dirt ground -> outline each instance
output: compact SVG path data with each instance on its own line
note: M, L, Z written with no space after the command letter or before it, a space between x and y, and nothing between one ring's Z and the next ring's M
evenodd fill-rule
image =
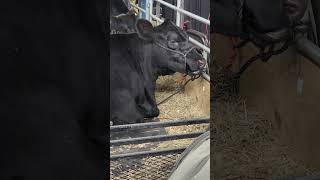
M203 117L208 117L210 112L210 87L209 83L202 79L198 79L190 82L186 87L185 90L169 99L169 100L159 106L160 114L159 118L162 119L190 118ZM173 76L164 76L159 78L157 82L157 87L156 96L157 102L161 101L179 89L184 82L180 83L182 75L178 73Z

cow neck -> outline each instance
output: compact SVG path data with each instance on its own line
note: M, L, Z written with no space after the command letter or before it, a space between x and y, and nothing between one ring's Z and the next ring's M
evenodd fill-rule
M154 82L156 81L159 75L158 75L156 70L156 66L154 62L154 54L152 53L153 49L153 44L152 42L148 42L139 38L139 42L136 47L138 58L139 63L144 79L148 81L149 83L150 81Z
M129 54L130 60L128 61L131 65L135 67L135 69L140 75L140 76L146 84L145 88L147 85L148 89L152 89L155 85L154 85L157 78L158 77L156 73L154 64L152 60L152 43L149 43L141 39L137 34L138 33L131 33L129 34L117 34L117 36L125 36L127 40L126 43L128 43L130 47L126 49L127 53Z
M134 44L135 44L133 52L138 65L141 72L141 77L143 77L145 95L148 100L148 102L152 102L153 105L156 105L156 101L154 93L156 86L156 81L159 75L157 73L156 69L156 65L154 62L153 44L152 42L148 42L143 40L137 36L135 36L137 37L132 39Z

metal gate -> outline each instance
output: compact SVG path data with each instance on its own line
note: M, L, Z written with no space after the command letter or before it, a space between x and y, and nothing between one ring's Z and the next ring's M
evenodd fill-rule
M110 173L111 179L117 180L136 179L142 180L157 179L167 179L179 155L185 150L187 146L181 147L177 147L173 140L181 140L195 138L206 132L206 131L189 132L189 133L169 135L165 134L146 136L138 136L145 133L142 132L154 132L150 129L155 129L178 126L190 126L205 125L209 130L209 118L198 118L200 119L178 120L170 120L163 122L155 122L132 124L113 126L110 127L110 169ZM120 133L127 135L131 132L133 132L134 137L126 137L118 138ZM164 142L170 142L165 147L159 146Z

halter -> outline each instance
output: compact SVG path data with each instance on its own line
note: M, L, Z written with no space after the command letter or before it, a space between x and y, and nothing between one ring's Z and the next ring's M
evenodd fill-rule
M187 72L187 55L194 49L196 48L194 46L192 47L184 53L183 53L179 51L168 48L164 46L159 43L155 43L156 45L164 49L173 53L179 54L179 55L183 56L184 59L186 72ZM191 72L195 75L199 73L197 72Z

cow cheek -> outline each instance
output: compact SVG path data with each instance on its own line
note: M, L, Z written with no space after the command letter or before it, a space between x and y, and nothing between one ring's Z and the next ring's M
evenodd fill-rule
M186 68L186 59L183 57L178 55L178 56L175 57L175 61L173 61L172 66L173 66L173 70L177 72L181 72L181 73L185 72Z

